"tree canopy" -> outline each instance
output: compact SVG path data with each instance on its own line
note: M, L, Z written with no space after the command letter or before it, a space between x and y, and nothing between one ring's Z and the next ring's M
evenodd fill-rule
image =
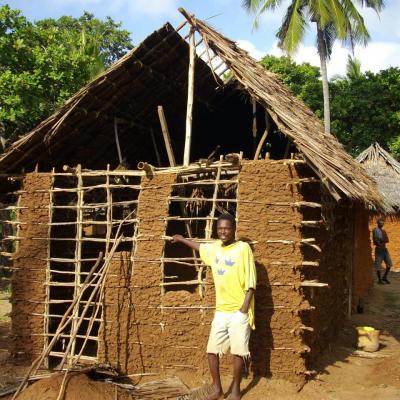
M348 76L335 78L329 82L331 94L332 122L332 130L349 153L356 155L376 141L391 152L396 158L400 159L400 68L391 68L375 73L369 72L361 73L359 69L356 75L353 68ZM297 96L302 100L321 118L323 114L323 104L319 68L306 64L297 64L287 57L266 56L261 61L262 65L279 76L283 83Z
M395 157L399 158L400 154L396 148L394 141L399 142L400 128L400 68L390 68L377 73L367 72L353 79L338 79L331 82L332 102L332 113L333 117L332 130L337 133L338 138L352 154L357 154L376 141L386 148L392 150Z
M96 19L94 15L86 12L79 18L64 16L58 19L47 19L31 22L24 17L19 10L15 10L6 5L0 8L0 134L3 139L12 141L28 131L41 120L48 116L67 99L91 79L132 48L129 31L121 29L121 24L114 22L109 16L103 21Z

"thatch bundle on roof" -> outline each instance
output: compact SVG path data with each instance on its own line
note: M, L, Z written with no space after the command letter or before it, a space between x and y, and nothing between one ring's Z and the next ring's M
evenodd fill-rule
M386 209L400 211L400 163L396 160L376 142L362 152L356 159L360 163L361 163L368 175L376 181L378 189L385 201Z

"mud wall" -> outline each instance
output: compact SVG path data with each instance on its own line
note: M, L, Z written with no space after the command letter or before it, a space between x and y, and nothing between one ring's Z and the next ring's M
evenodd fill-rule
M373 285L373 269L372 246L369 228L369 213L367 209L360 204L356 204L354 208L354 244L353 255L352 296L352 311L356 310L357 306L363 304L363 300L366 296L368 291ZM400 240L398 244L400 246Z
M251 337L251 348L254 373L293 380L304 379L305 365L303 354L305 350L302 331L302 312L308 312L309 304L303 297L299 286L301 279L301 264L303 259L300 242L301 236L300 228L301 215L294 203L301 199L296 183L299 177L296 166L286 165L280 161L266 161L244 162L239 178L237 215L238 219L237 237L244 240L257 241L253 247L257 270L257 285L255 305L255 318L256 328Z
M15 270L12 277L12 319L13 353L24 353L29 358L34 359L42 352L44 345L44 320L46 292L46 260L48 256L48 242L44 240L34 240L33 238L44 238L48 236L49 209L49 192L34 192L40 188L45 190L51 187L51 174L39 173L29 173L24 178L22 187L23 191L20 198L19 222L21 222L19 235L23 238L20 242L14 263Z
M400 214L396 215L385 217L385 223L384 228L388 234L389 240L387 247L391 256L393 264L393 271L400 271ZM376 221L378 217L370 217L369 227L371 240L372 240L372 231L376 226ZM372 259L374 259L374 247L372 244ZM384 263L381 264L384 266Z
M158 175L151 179L143 178L141 184L142 188L139 198L139 204L137 212L138 224L138 240L132 254L120 253L115 256L107 280L105 292L104 321L100 332L98 357L100 362L108 363L123 373L133 374L160 371L163 367L164 354L171 338L163 334L161 302L161 272L159 259L162 255L164 244L165 218L168 213L168 203L167 199L171 191L171 185L175 180L175 174L168 175Z
M311 235L316 239L321 251L317 252L312 248L304 247L303 254L306 259L314 259L319 262L319 266L315 268L310 268L303 271L303 278L309 280L316 280L320 282L327 283L330 287L322 288L303 288L303 293L305 297L316 310L304 317L304 324L314 329L306 333L306 342L311 351L306 356L308 369L313 370L317 365L320 354L326 349L327 345L335 340L346 318L349 300L349 288L351 284L351 270L353 251L354 214L351 205L343 201L339 204L332 198L324 187L320 186L319 192L302 189L304 199L318 201L321 205L319 212L315 211L313 218L320 218L321 224L319 228L309 229L303 229L303 235L310 237Z
M349 267L352 255L352 213L347 205L338 206L323 189L311 170L304 164L265 160L254 162L244 162L239 176L237 212L238 221L237 238L252 242L257 265L258 283L256 294L256 328L251 337L252 369L254 374L288 379L297 382L303 381L322 350L333 338L345 318ZM133 254L120 253L114 257L106 288L103 326L100 333L99 362L110 364L123 373L131 374L167 372L181 369L203 375L208 371L205 350L215 305L215 295L210 268L206 272L203 298L196 290L171 290L161 294L162 271L159 259L164 251L165 218L168 214L168 197L176 177L172 175L160 175L151 180L143 179L138 211L139 225L139 239ZM312 280L328 283L330 288L302 287L303 282ZM221 361L222 373L231 372L231 356L224 356ZM301 241L313 239L311 246Z

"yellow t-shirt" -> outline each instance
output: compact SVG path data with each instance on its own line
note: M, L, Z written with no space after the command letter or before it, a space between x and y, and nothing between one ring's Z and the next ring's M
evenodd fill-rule
M212 268L214 282L216 293L216 310L224 312L234 312L240 309L245 299L246 291L250 288L256 289L256 272L253 255L250 246L246 243L241 241L237 241L227 246L222 246L222 241L219 240L214 242L200 245L200 256L203 262ZM249 324L254 330L254 296L249 307Z

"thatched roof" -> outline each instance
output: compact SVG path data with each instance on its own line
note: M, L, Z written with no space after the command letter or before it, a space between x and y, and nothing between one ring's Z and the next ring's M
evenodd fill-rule
M138 157L152 147L150 135L153 126L159 126L156 110L157 105L162 104L175 116L170 129L172 140L178 142L178 147L182 145L184 123L189 49L187 42L168 24L151 35L140 45L122 58L103 74L76 93L63 107L10 147L0 158L0 170L11 171L21 167L25 163L44 162L50 165L57 158L68 159L70 164L81 162L82 158L89 160L92 168L114 151L113 121L116 116L126 127L121 134L122 146L137 152ZM347 153L334 136L325 133L322 123L304 104L290 93L273 73L267 71L252 58L247 52L203 22L181 10L192 28L200 34L205 47L226 65L233 77L228 84L224 84L213 69L213 62L197 58L196 63L195 111L201 109L217 110L214 122L207 121L209 116L196 116L198 136L208 135L206 140L199 144L194 136L193 157L201 153L203 157L207 155L207 151L200 152L203 146L225 129L224 137L237 144L247 141L248 134L243 134L243 114L239 116L236 111L238 86L266 110L280 131L294 143L307 162L336 198L346 197L380 207L382 202L374 183Z
M376 142L362 152L356 159L362 166L371 178L372 177L377 183L378 189L388 206L400 212L400 163L397 161Z
M308 107L289 92L279 80L276 75L268 71L235 43L213 29L203 21L199 20L180 9L193 27L199 32L207 46L213 50L230 68L231 72L257 102L264 106L280 130L291 139L317 174L324 180L331 192L337 190L352 199L362 200L380 206L380 196L376 193L374 183L370 180L334 136L324 133L324 128L321 122Z
M127 152L134 152L139 160L153 152L151 140L152 128L159 128L157 105L163 105L168 116L181 109L184 117L187 91L188 45L168 22L161 28L150 35L139 45L115 63L111 67L72 96L62 107L24 136L10 146L0 158L0 171L11 172L34 167L37 162L42 171L63 162L72 165L82 163L89 168L105 168L105 161L114 165L111 155L116 155L114 132L114 118L118 119L121 148ZM197 78L196 99L200 105L217 97L214 89L216 84L209 67L199 58L196 65ZM172 141L174 134L184 136L169 120ZM213 103L218 103L218 98Z

